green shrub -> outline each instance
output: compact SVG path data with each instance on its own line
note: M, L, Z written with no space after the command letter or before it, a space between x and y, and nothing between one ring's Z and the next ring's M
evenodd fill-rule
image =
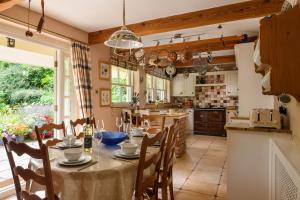
M47 105L52 105L54 102L54 95L52 91L44 91L39 101L40 104Z
M53 92L52 92L54 85L54 70L50 68L46 68L27 65L10 63L0 61L0 103L4 103L11 106L18 105L35 103L36 104L53 104Z
M26 103L31 104L35 103L39 103L40 100L43 94L43 92L42 90L30 89L19 89L21 90L16 90L11 94L10 99L10 103L13 105L18 105Z

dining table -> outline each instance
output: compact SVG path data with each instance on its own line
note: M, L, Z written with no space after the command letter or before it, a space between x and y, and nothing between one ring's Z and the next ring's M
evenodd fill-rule
M139 160L137 159L130 159L118 158L113 155L113 152L121 148L119 145L111 146L105 145L101 143L97 145L94 141L92 153L83 153L92 157L92 164L88 164L82 166L70 167L61 166L57 162L57 158L60 158L64 156L64 150L53 147L48 148L49 157L51 168L55 193L59 195L62 200L94 200L98 199L109 200L131 200L134 191L138 164ZM42 168L42 164L40 160L31 160L31 168L37 171L37 170ZM131 142L139 145L140 147L142 141L142 137L132 137ZM38 185L31 184L30 190L34 191L38 190ZM152 153L160 149L156 147L152 147L147 153Z

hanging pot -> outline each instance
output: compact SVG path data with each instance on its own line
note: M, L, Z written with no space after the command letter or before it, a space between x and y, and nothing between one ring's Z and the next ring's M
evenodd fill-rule
M192 52L188 51L187 51L183 53L182 61L183 63L187 63L188 61L192 60L193 56Z
M171 52L169 52L167 56L167 59L172 62L175 62L177 59L177 53L173 51Z
M177 75L177 69L173 66L169 66L165 68L165 72L166 76L172 79L173 78Z

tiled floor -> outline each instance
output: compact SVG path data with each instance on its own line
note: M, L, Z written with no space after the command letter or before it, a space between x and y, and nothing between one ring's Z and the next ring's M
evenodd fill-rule
M227 149L226 146L226 139L221 137L201 136L193 135L188 138L187 143L187 153L182 157L176 160L174 167L174 175L175 199L178 200L223 200L227 199L226 184L227 175L226 164Z
M219 137L204 136L192 135L187 140L187 153L182 157L176 160L174 167L174 174L175 200L226 200L226 181L227 177L226 172L226 155L227 157L226 139ZM14 200L16 197L12 197L8 200Z

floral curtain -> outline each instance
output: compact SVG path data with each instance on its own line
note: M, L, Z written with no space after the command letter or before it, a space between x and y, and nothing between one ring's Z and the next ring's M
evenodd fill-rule
M74 82L76 94L81 113L82 117L87 118L85 117L90 117L92 114L92 106L91 93L92 89L91 74L90 53L90 50L88 46L84 44L77 42L72 42L71 52L73 75Z

